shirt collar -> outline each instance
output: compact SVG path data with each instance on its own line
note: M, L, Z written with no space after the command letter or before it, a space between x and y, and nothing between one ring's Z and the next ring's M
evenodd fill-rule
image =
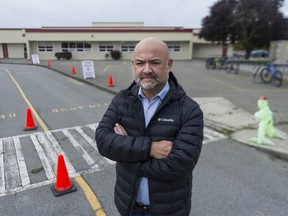
M170 85L168 81L167 80L166 84L162 90L156 95L152 98L152 100L157 97L160 97L162 101L167 94L170 88ZM138 91L138 97L141 101L143 99L141 98L146 98L142 91L142 90L141 86Z

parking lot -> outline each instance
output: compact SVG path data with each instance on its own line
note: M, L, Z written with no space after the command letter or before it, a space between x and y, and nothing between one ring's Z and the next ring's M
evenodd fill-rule
M245 64L240 64L239 72L237 75L233 73L227 73L223 70L209 70L205 68L205 60L191 60L187 61L174 61L172 69L173 72L190 97L222 97L228 100L243 110L253 114L258 110L257 105L257 101L260 96L264 96L268 97L270 107L273 112L274 124L286 133L288 132L288 119L287 104L288 82L286 71L284 74L285 79L282 86L278 88L270 84L258 83L253 82L252 78L253 66ZM114 94L120 90L129 86L133 80L133 73L130 61L124 61L120 60L116 61L110 60L98 61L94 61L94 66L96 78L83 80L81 61L67 60L51 60L50 65L51 69L67 75L71 76L73 67L76 72L72 76L80 81L84 81L110 92ZM15 60L11 59L5 61L12 63L30 64L29 60ZM113 87L107 87L109 76L113 77ZM43 67L48 67L48 61L43 61L39 62ZM4 59L1 63L5 63Z

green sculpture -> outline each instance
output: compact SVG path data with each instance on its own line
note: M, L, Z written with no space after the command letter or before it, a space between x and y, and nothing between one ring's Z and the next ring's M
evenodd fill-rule
M251 141L256 142L257 144L272 145L276 145L271 141L266 138L267 137L276 138L286 140L285 136L276 131L273 124L273 116L272 112L269 107L268 102L268 98L263 96L260 96L257 103L259 110L254 115L254 116L258 121L259 119L257 138L252 138Z

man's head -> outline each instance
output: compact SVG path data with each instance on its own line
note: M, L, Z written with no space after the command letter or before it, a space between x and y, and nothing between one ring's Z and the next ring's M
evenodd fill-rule
M144 94L146 93L150 95L155 95L162 90L166 83L169 77L169 73L172 67L173 61L170 57L167 45L162 41L156 38L150 37L142 40L136 45L132 59L133 70L136 83L140 84L141 87Z

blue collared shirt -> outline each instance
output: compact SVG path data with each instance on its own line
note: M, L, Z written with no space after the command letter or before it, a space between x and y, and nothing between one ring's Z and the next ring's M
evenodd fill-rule
M142 103L144 111L145 123L146 128L150 121L156 110L163 100L164 98L167 94L170 88L170 87L168 80L164 88L155 96L149 101L144 95L141 88L139 89L138 96ZM149 205L150 203L149 195L148 180L146 177L142 177L140 181L140 184L138 189L136 201L145 205Z

